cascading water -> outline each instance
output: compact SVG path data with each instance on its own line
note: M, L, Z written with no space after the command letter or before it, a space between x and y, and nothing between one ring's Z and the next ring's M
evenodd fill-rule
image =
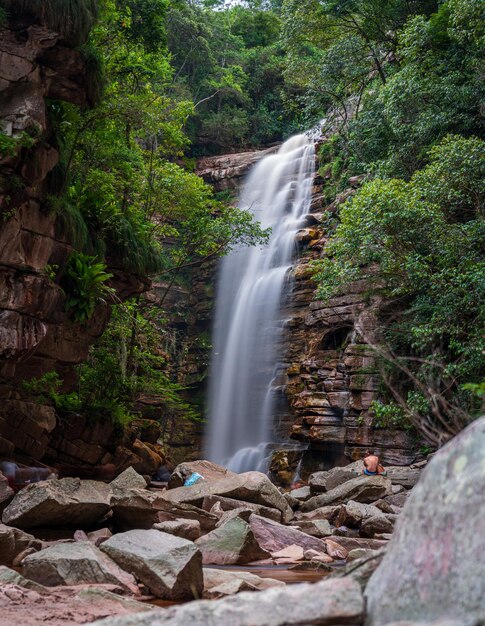
M298 229L302 227L302 218L309 210L314 169L314 143L311 136L303 134L291 138L282 145L277 153L265 157L253 167L241 191L239 206L252 212L263 228L272 228L267 246L238 249L223 259L218 283L209 394L209 418L206 442L206 457L237 472L259 469L265 471L266 446L270 438L273 418L273 400L272 383L278 358L277 349L282 331L281 306L289 269L296 250L295 236Z

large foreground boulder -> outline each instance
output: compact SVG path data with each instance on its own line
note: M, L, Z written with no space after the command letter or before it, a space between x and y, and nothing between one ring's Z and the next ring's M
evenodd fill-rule
M359 584L352 579L334 579L311 584L306 583L268 589L257 593L243 593L219 600L204 600L141 615L113 618L93 623L89 626L249 626L333 626L349 624L356 626L362 624L364 616L364 603Z
M382 476L369 476L363 475L346 481L340 485L331 490L311 498L301 505L302 511L311 511L318 508L331 505L344 503L350 500L366 503L370 503L386 496L392 494L392 485L390 480Z
M79 527L91 525L100 520L110 509L110 498L111 492L109 486L102 482L72 478L53 479L31 484L17 493L11 502L5 509L2 516L2 521L6 524L25 529L43 526L72 526Z
M369 612L368 625L375 626L401 620L431 621L445 617L461 624L468 620L484 618L485 614L485 463L484 459L485 441L485 417L481 417L436 453L427 466L405 505L383 561L370 580L366 592Z
M134 578L121 568L90 542L59 543L26 557L22 564L22 572L25 577L47 586L93 584L111 584L121 588L124 592L136 595L139 591Z
M192 486L175 488L164 492L161 497L172 503L177 504L186 503L201 506L205 496L218 495L279 510L282 514L283 520L287 522L292 518L293 512L285 499L278 489L271 482L266 475L260 472L253 471L226 477L213 482L201 481Z
M115 535L101 545L101 549L123 569L131 572L157 597L168 600L188 600L201 597L203 588L202 555L194 543L158 530L133 530Z
M248 523L239 517L234 517L216 529L197 540L196 543L202 553L204 564L219 565L225 565L244 564L254 561L264 559L270 556L269 552L263 549L259 544L255 538L252 530Z

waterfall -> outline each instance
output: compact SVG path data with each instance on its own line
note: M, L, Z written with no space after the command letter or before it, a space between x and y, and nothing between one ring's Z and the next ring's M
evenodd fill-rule
M263 228L272 228L268 243L264 246L236 249L221 261L217 290L209 395L209 416L206 437L206 453L208 458L237 472L259 469L265 471L266 446L271 439L273 418L273 399L272 383L279 356L278 352L282 331L281 308L289 271L296 251L295 236L310 205L314 168L314 142L310 135L304 134L292 137L282 145L277 153L266 156L252 168L240 193L239 206L252 212Z

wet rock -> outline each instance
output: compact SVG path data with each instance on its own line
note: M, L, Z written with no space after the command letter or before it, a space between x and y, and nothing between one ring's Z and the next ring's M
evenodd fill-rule
M35 551L42 549L42 543L33 536L19 529L0 524L0 565L12 565L18 556L24 553L26 549L32 549Z
M184 485L185 481L191 474L196 473L200 474L205 482L213 482L228 477L235 476L236 474L224 467L206 460L196 460L198 461L188 462L178 464L172 473L168 482L168 489L178 488Z
M284 521L288 521L293 517L293 512L280 492L270 481L265 474L254 471L226 477L213 482L199 482L189 487L181 487L169 490L160 495L171 503L179 504L183 503L201 506L205 497L218 495L279 510L282 514Z
M174 535L190 541L194 541L200 537L201 533L200 521L187 519L183 520L177 520L160 522L154 525L153 529Z
M243 564L258 560L268 558L269 552L262 548L257 541L249 524L238 517L234 517L219 527L197 540L196 544L201 551L204 564L223 565Z
M248 608L251 612L251 626L309 626L310 624L332 626L347 624L361 624L364 616L364 606L362 594L358 583L349 579L334 579L311 584L307 583L269 589L256 593L244 593L214 601L201 601L157 611L144 615L115 618L92 624L91 626L188 626L248 626Z
M115 535L101 545L101 549L122 568L133 573L155 596L168 600L187 600L200 597L203 590L202 555L193 542L156 530L133 530Z
M207 532L213 529L219 518L209 512L188 504L180 504L169 502L158 493L154 493L144 489L131 489L126 492L114 493L111 499L111 504L113 508L113 519L116 525L123 530L136 529L150 529L154 524L165 521L175 521L181 519L193 519L198 521L203 531Z
M252 588L246 590L256 590L260 591L274 587L284 587L286 583L271 578L261 577L249 572L241 571L214 569L216 568L203 568L204 582L204 598L206 599L222 597L226 595L230 595L245 590L240 587L236 592L230 583L235 580L243 581L247 586Z
M3 512L2 520L5 524L14 525L20 528L33 528L37 526L88 526L100 520L110 510L110 490L109 486L101 482L71 478L54 479L28 485L16 494L11 502Z
M485 445L485 416L474 422L436 453L423 472L404 507L383 561L370 580L366 590L369 611L368 626L379 625L398 620L430 621L444 618L459 620L482 619L485 614L485 534L483 530L483 515L485 496L485 464L483 460Z
M215 504L219 504L222 511L227 511L241 507L241 501L232 498L228 498L221 496L207 496L203 498L202 509L210 511ZM281 522L282 515L280 510L248 502L244 502L244 507L250 509L258 515L272 519L277 522Z
M55 545L40 551L25 558L22 564L22 573L28 578L47 586L70 585L91 584L112 584L122 588L124 592L136 595L139 591L134 578L89 542L76 542Z
M144 489L147 487L147 483L144 477L134 470L133 467L128 467L112 481L111 480L110 486L113 491L119 491L124 492L131 489Z
M356 471L352 469L348 469L344 467L335 467L327 471L316 472L309 477L309 486L312 494L328 492L349 480L357 477L358 475Z
M391 483L389 479L381 476L361 476L349 480L327 492L314 497L302 504L302 511L310 511L320 507L339 503L343 503L349 500L354 500L359 502L370 503L383 497L391 494Z
M320 552L325 552L325 545L322 540L311 536L293 527L286 526L265 518L253 514L249 521L250 526L259 545L265 550L271 553L276 552L292 545L298 545L305 550L310 549L314 549Z

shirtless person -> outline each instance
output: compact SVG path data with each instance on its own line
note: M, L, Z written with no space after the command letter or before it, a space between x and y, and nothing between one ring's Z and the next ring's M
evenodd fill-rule
M368 450L367 456L363 460L364 464L364 468L363 473L370 476L377 475L388 475L385 469L379 462L379 458L376 454L371 454Z

